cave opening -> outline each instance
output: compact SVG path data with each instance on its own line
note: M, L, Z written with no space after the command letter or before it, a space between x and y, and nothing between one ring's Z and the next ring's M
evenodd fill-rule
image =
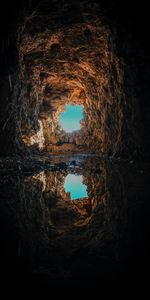
M73 133L71 132L76 131L80 130L80 126L81 126L80 122L83 118L83 106L81 105L66 105L65 107L65 111L61 113L59 117L59 121L63 130L68 133Z
M69 191L71 200L75 200L83 198L87 198L88 197L87 188L86 184L83 183L83 177L82 175L74 174L68 174L65 179L64 186L65 192L68 193Z

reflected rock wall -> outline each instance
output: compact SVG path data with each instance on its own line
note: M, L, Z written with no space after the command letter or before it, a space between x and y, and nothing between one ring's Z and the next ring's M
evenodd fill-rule
M96 165L93 165L93 159L77 170L71 169L72 173L76 172L84 176L84 181L87 186L89 196L88 198L72 201L67 193L65 193L63 185L65 176L70 173L70 169L65 171L55 172L46 171L32 176L26 177L22 186L21 201L18 208L19 218L19 225L22 243L22 252L26 247L30 249L31 260L33 264L33 271L36 274L47 274L52 278L69 278L76 277L79 269L82 275L87 272L88 277L91 271L94 276L94 270L97 270L97 266L94 262L96 252L98 256L98 265L106 271L113 269L113 263L116 264L117 257L119 249L117 249L119 235L118 231L125 227L126 219L126 208L127 204L121 180L119 178L118 173L115 169L111 172L110 166L103 162L97 161ZM105 258L103 263L103 250L105 253Z

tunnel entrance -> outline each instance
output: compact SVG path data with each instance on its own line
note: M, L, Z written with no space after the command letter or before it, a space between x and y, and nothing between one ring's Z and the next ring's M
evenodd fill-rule
M88 197L87 188L87 187L83 182L83 177L82 175L72 174L68 174L65 179L64 186L65 192L69 192L70 194L71 200L74 200Z
M65 132L70 133L74 131L80 130L80 122L83 118L83 106L81 105L66 105L65 108L65 112L62 112L60 115L59 120L62 128Z

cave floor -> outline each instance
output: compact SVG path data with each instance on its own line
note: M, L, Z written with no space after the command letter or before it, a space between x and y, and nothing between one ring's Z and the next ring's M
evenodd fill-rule
M33 157L22 159L5 158L0 160L0 192L1 264L1 271L8 282L15 278L25 284L33 282L43 284L47 283L51 287L66 285L79 286L85 281L94 287L100 281L128 280L132 280L133 276L141 280L146 277L145 269L150 269L149 249L150 220L149 185L150 164L144 162L124 161L102 157L92 154L87 155L83 154ZM79 174L83 176L83 181L87 186L88 198L78 200L73 202L64 190L64 179L69 174Z

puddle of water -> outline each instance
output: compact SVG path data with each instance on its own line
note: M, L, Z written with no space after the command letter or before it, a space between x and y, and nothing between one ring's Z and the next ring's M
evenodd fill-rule
M149 245L144 236L149 236L150 221L148 211L149 213L149 164L145 170L145 165L139 165L145 171L143 176L138 170L138 165L132 166L124 163L114 164L109 161L90 156L75 155L71 154L65 158L60 155L50 159L51 163L49 171L47 165L43 164L43 157L40 166L38 160L30 164L24 161L23 166L27 166L25 173L17 170L15 161L13 174L6 167L7 161L4 165L4 174L2 167L0 175L0 196L1 246L4 269L12 283L12 274L20 274L25 281L30 271L45 284L45 277L49 285L49 277L56 287L61 280L69 286L71 277L75 283L79 273L83 283L86 273L86 285L89 278L91 287L91 279L96 275L96 282L107 274L118 275L118 271L123 270L125 276L131 273L137 265L137 259L143 270L149 259L149 247L145 253L144 245ZM127 264L129 253L135 253L136 248L135 259ZM68 167L63 169L64 161ZM83 198L85 201L74 200ZM69 192L70 198L64 192ZM9 271L5 266L9 265Z
M80 122L83 118L83 107L80 105L66 105L66 111L61 113L59 118L61 126L62 126L63 130L69 133L76 130L80 130Z
M71 200L80 199L80 198L84 198L88 197L87 188L87 187L83 182L83 176L81 175L68 174L65 179L65 180L64 186L65 192L70 192Z

